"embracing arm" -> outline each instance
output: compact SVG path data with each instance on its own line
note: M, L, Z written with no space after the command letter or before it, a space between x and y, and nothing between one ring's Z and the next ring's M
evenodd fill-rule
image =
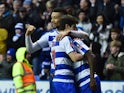
M58 41L62 40L65 36L72 36L70 37L74 38L87 39L88 38L88 34L86 32L79 30L72 30L74 31L67 30L69 31L59 32L59 35L57 35L56 40Z
M74 52L72 52L68 54L72 61L75 62L81 61L83 58L82 54L78 53L73 51Z
M87 39L88 37L88 33L87 33L83 31L79 30L77 31L70 31L69 35L74 38Z

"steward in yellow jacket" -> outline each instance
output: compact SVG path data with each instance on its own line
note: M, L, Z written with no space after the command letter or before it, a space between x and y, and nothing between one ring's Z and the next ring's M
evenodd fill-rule
M29 65L28 57L30 54L26 52L26 48L24 47L22 47L18 49L16 53L16 56L17 62L14 64L12 73L14 82L16 88L16 92L19 93L36 93L36 85L33 71L32 70L30 63Z

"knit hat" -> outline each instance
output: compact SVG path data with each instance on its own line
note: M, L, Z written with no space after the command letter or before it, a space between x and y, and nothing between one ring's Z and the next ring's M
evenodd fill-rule
M15 29L18 29L23 30L24 28L23 27L23 23L18 23L15 25Z
M13 57L15 57L15 49L13 48L9 48L7 52L7 55L9 55Z

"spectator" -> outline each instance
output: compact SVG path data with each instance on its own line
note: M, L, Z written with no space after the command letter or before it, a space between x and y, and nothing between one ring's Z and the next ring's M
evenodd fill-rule
M79 11L77 17L78 15L78 20L79 20L77 25L76 25L78 29L82 30L89 34L90 34L92 26L92 25L88 17L87 15L86 17L86 13L82 10Z
M14 22L17 23L23 23L24 25L27 24L31 24L32 22L31 23L32 20L27 13L26 8L22 7L20 8L19 9L19 15L15 16L14 18Z
M97 7L98 3L96 1L98 0L80 0L80 9L84 11L86 15L90 20L90 21L92 24L95 20L97 13Z
M105 65L104 71L105 79L108 80L124 80L124 74L123 76L124 72L124 61L123 63L124 57L124 53L122 52L120 52L121 42L116 40L112 41L111 40L110 47L110 54Z
M26 93L30 91L32 93L36 93L36 86L34 74L32 70L31 66L29 62L30 62L31 54L27 52L26 53L26 49L25 47L21 47L17 50L16 55L17 62L14 64L12 72L13 78L17 93Z
M7 30L11 36L12 33L13 35L12 29L13 31L14 22L12 14L12 12L13 11L9 10L9 7L7 3L0 3L0 27L3 28L7 29Z
M12 12L9 8L8 4L6 3L0 3L0 28L3 28L7 30L8 32L7 46L7 47L11 47L10 44L11 46L10 42L12 35L13 37L14 31L13 33L14 25L14 20L12 14Z
M121 33L120 29L116 27L114 29L113 27L110 31L110 38L108 43L109 43L114 40L117 40L121 42L121 47L120 51L124 52L124 37ZM107 48L104 55L104 58L107 59L109 54L110 54L110 46L109 45L111 44L108 44Z
M115 18L116 14L116 9L115 8L116 4L111 0L103 0L98 6L97 14L102 13L104 14L105 18L106 21L108 25L110 25L108 24L114 25ZM109 12L110 11L112 12Z
M45 21L45 26L49 23L51 18L51 14L53 10L54 6L54 3L50 0L48 0L46 3L46 11L43 12L43 18Z
M19 47L24 47L25 45L25 32L24 34L25 30L24 32L24 27L23 23L17 23L15 26L15 34L12 38L12 43L13 49L14 47L16 51Z
M6 54L8 55L4 56L6 55L1 55L2 59L2 61L0 63L0 79L12 79L12 68L15 62L15 50L12 48L8 49L8 50Z
M101 46L100 52L102 57L107 47L108 43L109 34L109 30L107 28L106 21L103 14L98 14L96 18L96 21L92 26L91 32L89 37L92 43L96 42L95 43L99 45L97 46Z
M6 54L6 61L9 62L14 63L16 61L15 57L15 53L17 51L13 48L9 48Z
M19 9L22 5L22 1L20 0L14 0L13 3L13 17L19 16L18 15L19 13Z
M119 21L118 19L119 23L119 28L121 29L121 33L124 34L123 30L124 32L124 0L121 0L121 4L118 12L119 16Z
M49 80L50 70L50 68L51 58L44 58L46 59L42 62L41 67L41 72L39 76L41 80Z
M0 28L0 34L1 32L0 37L0 54L4 54L5 56L7 49L7 43L8 35L8 31L6 29L2 28Z

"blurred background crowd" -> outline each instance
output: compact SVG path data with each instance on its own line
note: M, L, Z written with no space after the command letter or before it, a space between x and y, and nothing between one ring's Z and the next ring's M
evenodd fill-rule
M33 42L37 40L44 34L49 31L53 29L51 22L51 13L53 9L57 7L61 7L65 9L67 13L76 17L78 21L77 28L84 31L88 33L89 37L85 40L84 41L92 50L96 57L95 72L99 75L101 80L124 80L123 73L124 75L124 61L123 63L124 55L124 0L0 0L0 79L12 79L12 67L16 60L15 54L17 49L21 47L25 47L25 39L26 25L30 24L35 26L37 30L32 33L32 38ZM51 59L47 48L38 51L32 54L31 55L30 61L37 80L47 80L49 79L49 75L50 63Z

